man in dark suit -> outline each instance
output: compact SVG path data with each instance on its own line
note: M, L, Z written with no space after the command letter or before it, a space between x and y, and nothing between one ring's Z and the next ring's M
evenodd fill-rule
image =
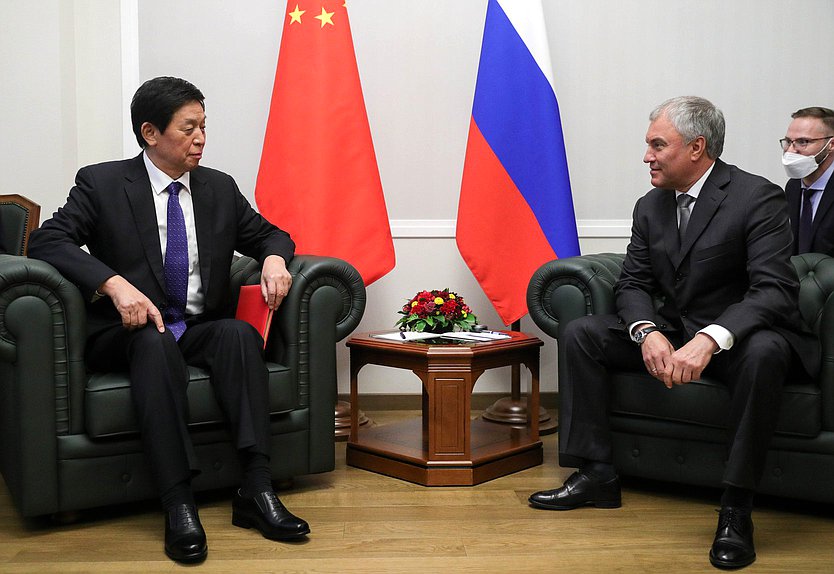
M820 355L815 339L802 329L798 308L798 277L789 259L792 243L784 195L778 186L719 160L725 138L722 112L702 98L682 97L666 101L651 113L644 162L649 165L653 188L634 207L632 235L615 293L618 315L591 315L570 322L560 343L565 345L568 378L560 381L561 408L560 465L578 468L560 488L534 493L529 500L534 507L565 510L587 505L610 508L621 506L620 483L613 465L608 413L608 370L644 369L670 389L700 378L702 371L728 384L732 397L728 459L717 531L709 560L717 567L743 567L755 560L751 514L753 493L763 471L766 452L777 420L782 383L796 355L801 356L807 370L816 371Z
M782 162L789 179L785 187L794 240L793 254L812 252L834 255L834 180L831 176L834 169L834 110L822 107L802 108L791 115L792 119L785 137L780 142L783 152Z
M144 153L132 159L82 167L66 203L30 237L29 256L49 262L79 287L87 300L88 318L87 365L93 370L129 370L131 391L144 448L165 509L165 552L173 561L198 562L207 556L206 538L197 512L190 482L199 469L187 429L187 364L209 369L216 397L227 418L243 471L242 485L233 498L233 525L257 529L268 539L288 539L308 534L309 525L286 510L272 491L270 464L267 370L262 356L263 339L251 325L231 318L230 268L235 250L262 262L261 291L270 308L277 308L292 284L286 264L294 255L294 244L288 235L255 213L230 176L199 165L205 144L204 94L183 79L161 77L144 82L131 102L132 128Z

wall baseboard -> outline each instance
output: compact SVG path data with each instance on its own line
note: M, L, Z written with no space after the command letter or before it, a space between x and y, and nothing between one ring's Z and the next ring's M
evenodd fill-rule
M421 410L422 396L417 394L360 394L360 407L363 412L394 410ZM472 395L472 410L478 411L486 409L499 399L509 395L505 393L477 393ZM550 410L556 410L558 403L558 392L553 392L540 393L540 402L543 407ZM339 394L337 399L349 402L350 398L349 394Z

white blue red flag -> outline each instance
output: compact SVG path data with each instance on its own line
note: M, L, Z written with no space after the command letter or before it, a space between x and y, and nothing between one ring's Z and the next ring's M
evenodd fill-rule
M456 239L462 256L506 325L527 314L526 291L529 280L538 267L552 259L579 255L579 245L559 110L552 81L551 66L541 3L535 0L488 0L488 4L458 209Z

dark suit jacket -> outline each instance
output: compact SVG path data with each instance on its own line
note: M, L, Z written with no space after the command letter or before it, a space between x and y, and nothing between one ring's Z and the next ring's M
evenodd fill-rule
M802 359L807 372L816 373L819 363L819 344L803 325L798 308L798 279L790 258L793 244L784 193L775 184L717 160L695 203L682 246L678 247L675 191L655 188L641 198L634 208L632 237L615 290L618 312L625 325L641 320L652 320L663 329L677 329L688 341L702 328L713 323L724 326L739 340L756 330L773 329L784 336Z
M834 255L834 177L832 177L827 184L819 203L814 219L812 229L812 241L810 252ZM792 254L798 254L798 232L801 204L802 200L801 183L799 179L790 179L785 186L785 193L787 198L794 242Z
M95 289L111 276L120 274L147 296L161 310L166 307L164 270L151 185L141 154L132 159L87 166L79 171L67 202L30 237L29 256L49 262L71 281L80 287L88 303L88 331L90 335L122 321L109 297L93 301ZM209 168L199 167L191 172L190 180L205 306L204 318L211 319L231 315L230 268L235 250L262 262L269 254L281 255L288 263L294 253L294 244L288 235L264 219L252 208L230 176ZM87 245L89 254L79 248Z

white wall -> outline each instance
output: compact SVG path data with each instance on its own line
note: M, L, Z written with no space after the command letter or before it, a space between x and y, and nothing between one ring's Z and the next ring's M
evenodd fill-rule
M653 0L543 0L583 252L624 250L632 204L649 186L642 159L648 111L662 100L679 94L705 95L725 111L728 128L724 159L783 184L777 140L784 135L791 111L810 105L834 106L834 78L824 66L828 35L834 27L834 7L830 0L700 0L694 3ZM123 109L140 81L158 75L179 75L195 83L206 95L209 137L204 163L233 174L248 197L252 199L280 39L285 0L140 0L0 0L0 190L21 192L42 204L45 217L63 202L75 171L82 164L123 157L127 120ZM400 0L350 0L351 26L384 190L395 235L397 268L368 288L369 305L360 330L391 327L404 300L419 289L449 286L464 294L483 321L498 328L499 320L459 256L452 236L487 0L428 2ZM363 392L419 392L414 375L371 367L363 373ZM543 352L543 390L555 390L555 344L548 342ZM486 373L476 391L503 390L505 373ZM340 391L347 391L347 353L340 345ZM528 317L522 329L538 333Z
M3 0L0 6L0 133L0 193L21 193L43 204L48 209L57 206L72 174L69 170L75 167L76 127L74 120L74 65L72 9L59 0L43 1L39 3L20 3Z

